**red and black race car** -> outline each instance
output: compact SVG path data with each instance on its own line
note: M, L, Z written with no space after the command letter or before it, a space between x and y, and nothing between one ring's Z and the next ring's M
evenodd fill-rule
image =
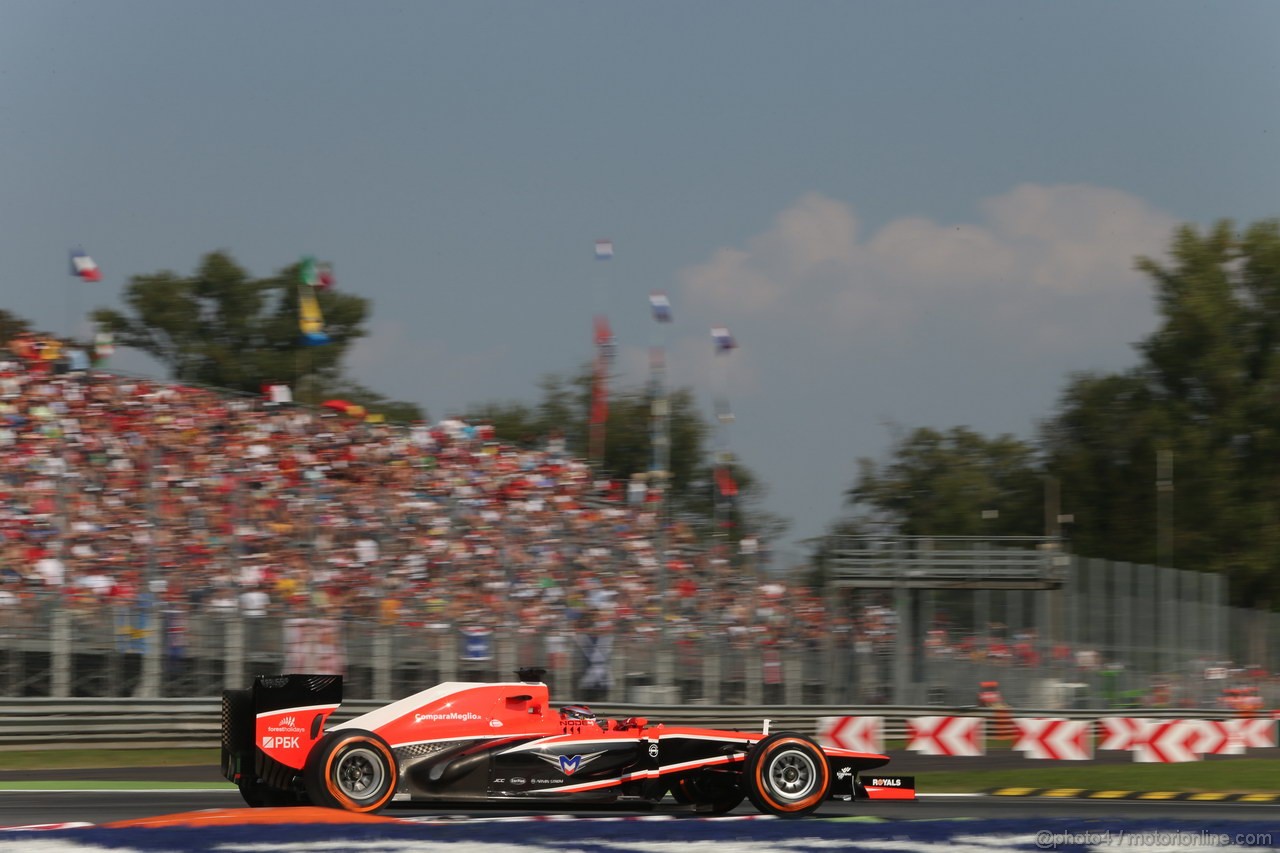
M224 691L222 707L222 770L250 806L320 805L357 812L376 812L392 802L510 801L514 804L614 804L644 808L667 795L701 813L725 814L747 799L762 813L791 818L810 814L828 799L914 799L914 780L910 777L859 778L857 774L887 764L889 757L821 746L802 734L786 732L744 732L655 724L643 718L599 719L584 705L553 708L539 670L519 672L520 681L505 683L442 683L329 728L324 723L341 703L341 676L296 674L258 677L250 689Z

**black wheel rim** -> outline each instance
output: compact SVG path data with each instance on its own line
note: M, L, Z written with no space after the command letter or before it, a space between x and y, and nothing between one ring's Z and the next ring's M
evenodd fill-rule
M767 776L770 787L777 798L790 802L800 801L811 795L818 783L819 773L813 757L803 750L797 749L788 749L779 752L769 760Z
M339 791L353 801L361 802L375 799L382 791L386 780L387 772L379 754L371 748L360 746L344 752L339 758L334 768L334 781Z

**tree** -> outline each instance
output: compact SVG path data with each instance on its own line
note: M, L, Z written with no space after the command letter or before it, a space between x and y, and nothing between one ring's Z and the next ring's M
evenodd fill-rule
M1043 481L1035 448L1007 434L989 439L965 427L954 427L944 432L921 427L897 439L891 452L891 461L883 465L865 457L858 460L859 473L855 485L846 492L847 502L856 510L862 528L887 528L901 535L975 536L984 535L1037 535L1043 532Z
M739 492L728 507L721 503L722 516L718 516L714 499L714 464L704 447L711 430L698 412L693 391L684 387L668 392L668 418L670 489L670 511L701 519L708 528L717 517L736 541L747 532L766 542L781 535L787 526L785 520L762 509L765 488L748 468L734 462L732 470ZM581 458L586 456L593 373L589 364L572 377L548 375L540 383L542 398L535 407L520 403L490 402L471 407L463 416L468 422L490 424L499 438L530 446L554 435L565 439L567 452ZM651 471L653 462L652 388L618 389L611 391L608 408L603 471L623 481Z
M489 402L470 407L463 417L468 421L488 423L494 427L495 434L504 440L529 445L555 435L565 437L567 452L579 457L586 457L587 424L590 413L592 374L588 366L569 379L552 373L539 382L543 397L536 406L509 402ZM649 389L614 389L609 398L603 471L624 480L650 470L652 465L651 396ZM689 389L676 389L668 397L670 413L668 424L671 450L668 463L672 478L672 493L677 496L684 494L704 460L708 427L696 410L695 397Z
M32 330L29 321L6 310L0 308L0 345L6 345L19 336Z
M1073 376L1060 398L1056 415L1041 427L1047 467L1059 481L1062 509L1071 515L1070 548L1077 553L1148 564L1157 562L1156 518L1157 512L1157 454L1168 449L1177 424L1142 370L1113 375L1081 374Z
M99 326L115 335L115 344L142 350L166 365L176 380L256 394L266 382L290 382L300 401L314 403L334 393L331 385L342 383L401 410L417 409L411 404L395 403L341 378L341 363L352 343L366 334L364 324L369 312L369 300L354 294L337 291L316 292L330 343L309 347L301 341L299 325L299 264L290 265L270 278L252 279L225 250L207 254L193 275L184 277L169 271L132 276L123 296L132 314L101 307L92 313Z
M1118 376L1078 377L1063 394L1056 417L1045 429L1050 468L1062 473L1064 501L1070 500L1077 520L1073 543L1107 558L1151 562L1158 554L1157 453L1173 461L1171 562L1179 568L1223 572L1235 603L1280 602L1280 373L1280 221L1267 220L1239 232L1226 220L1202 232L1186 225L1174 234L1168 263L1141 257L1137 266L1153 280L1161 323L1138 347L1144 362L1132 372Z

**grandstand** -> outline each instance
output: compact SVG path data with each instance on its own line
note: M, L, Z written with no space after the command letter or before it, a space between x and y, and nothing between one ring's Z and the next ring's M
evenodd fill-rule
M50 347L24 347L0 363L0 696L205 696L245 684L255 672L344 671L352 698L386 699L437 680L504 676L520 665L547 666L555 698L650 702L833 704L887 702L901 692L900 622L889 588L836 598L776 575L763 584L677 518L660 533L652 504L627 502L625 487L599 480L585 461L566 454L559 442L520 448L500 442L486 426L450 419L432 425L375 423L349 413L92 370L41 357ZM1243 623L1194 589L1169 597L1169 616L1223 629L1141 637L1139 590L1117 597L1109 567L1085 567L1074 559L1049 587L1066 584L1070 612L1093 613L1107 600L1116 629L1037 632L1048 620L1035 590L1011 589L999 628L984 605L967 624L928 592L916 632L927 640L909 674L925 702L967 705L979 680L998 679L1016 704L1041 703L1062 685L1073 685L1069 702L1137 699L1158 684L1164 703L1213 701L1223 687L1261 686L1270 705L1277 697L1269 668L1224 667L1227 626Z

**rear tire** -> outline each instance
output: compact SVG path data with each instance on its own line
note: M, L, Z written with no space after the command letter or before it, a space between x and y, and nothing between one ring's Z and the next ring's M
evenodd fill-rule
M799 818L815 812L829 795L831 782L829 766L821 748L809 738L794 732L781 732L766 737L753 748L745 763L743 781L747 796L759 811L784 818Z
M398 777L396 763L390 748L382 738L372 732L356 729L333 731L323 737L311 751L304 773L304 785L310 801L316 804L358 813L373 813L381 809L390 801L396 790Z

